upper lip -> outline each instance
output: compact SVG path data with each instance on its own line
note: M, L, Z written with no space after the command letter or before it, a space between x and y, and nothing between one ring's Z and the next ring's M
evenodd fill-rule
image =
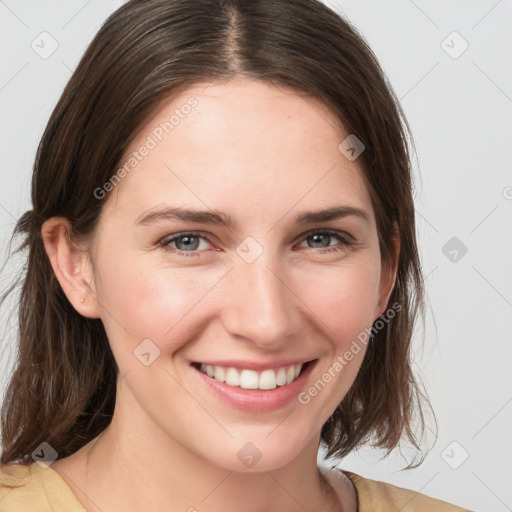
M231 367L239 369L248 369L256 371L261 371L289 366L299 364L303 365L314 360L315 359L282 359L284 360L274 361L263 363L252 361L230 360L206 361L194 362L193 364L199 365L201 364L214 366Z

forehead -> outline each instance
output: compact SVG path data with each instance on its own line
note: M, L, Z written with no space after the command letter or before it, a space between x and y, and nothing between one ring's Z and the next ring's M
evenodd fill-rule
M337 148L347 135L335 114L318 100L284 87L277 87L263 82L238 79L223 83L197 83L161 104L130 145L119 167L125 166L128 171L114 191L117 213L127 208L136 216L141 210L164 204L228 210L233 217L244 213L249 220L252 214L271 222L296 206L302 209L344 204L368 209L373 216L370 199L358 162L348 160Z

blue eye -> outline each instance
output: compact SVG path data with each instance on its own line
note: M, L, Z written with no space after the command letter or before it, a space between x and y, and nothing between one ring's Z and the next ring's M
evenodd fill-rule
M341 243L333 246L328 244L326 245L322 245L316 248L323 249L328 249L319 251L320 253L331 252L334 250L341 250L353 244L353 242L349 240L347 236L345 236L341 233L336 231L315 231L306 235L305 240L306 241L309 239L315 239L315 243L317 242L322 243L321 240L324 240L336 238Z
M211 244L208 234L203 232L183 232L164 239L158 244L164 249L185 257L194 256L200 256L201 251L199 249L201 245L201 241L205 241L209 244ZM313 240L313 244L320 244L320 247L308 247L311 249L319 249L314 252L324 253L343 250L355 243L350 236L342 232L325 230L317 230L305 234L302 239L305 243L309 240ZM328 241L333 239L337 239L339 244L331 245ZM173 248L172 244L176 245Z
M165 250L169 250L177 253L183 256L199 256L197 250L201 240L205 240L209 242L208 236L204 233L200 232L192 232L190 233L180 233L169 238L164 239L161 244ZM183 246L181 247L173 248L169 244L175 244Z

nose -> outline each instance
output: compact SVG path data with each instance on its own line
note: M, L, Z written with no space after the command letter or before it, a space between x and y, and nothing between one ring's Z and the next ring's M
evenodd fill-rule
M225 288L227 299L224 305L222 313L224 327L232 336L245 339L249 342L267 350L272 349L278 351L282 349L298 331L300 313L298 309L299 300L294 293L290 281L290 276L284 271L284 264L280 264L277 260L277 256L270 257L270 251L264 251L262 255L253 262L248 263L241 258L235 258L234 268L228 273L229 278L225 284Z

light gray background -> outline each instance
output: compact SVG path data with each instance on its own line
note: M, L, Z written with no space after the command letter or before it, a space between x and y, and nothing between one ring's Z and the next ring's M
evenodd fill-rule
M419 329L415 347L417 370L427 390L437 416L440 436L423 464L413 471L399 471L405 463L397 451L387 460L379 461L379 454L367 448L347 457L340 465L361 475L413 489L477 511L496 512L512 510L512 378L510 369L512 360L512 170L512 2L503 0L458 1L408 0L385 1L329 0L325 2L349 18L368 40L401 100L415 137L421 178L416 179L416 201L419 239L431 307L423 334ZM107 16L124 2L99 0L0 0L0 248L3 257L15 220L30 207L29 183L36 147L53 107L85 48ZM10 330L16 320L1 312L0 385L4 387L16 346ZM40 43L44 30L58 42L58 48L45 59L31 48L32 41L49 51L51 40ZM15 267L11 263L0 277L0 287L4 289ZM458 246L442 249L453 236ZM463 255L460 244L466 245L468 252Z

